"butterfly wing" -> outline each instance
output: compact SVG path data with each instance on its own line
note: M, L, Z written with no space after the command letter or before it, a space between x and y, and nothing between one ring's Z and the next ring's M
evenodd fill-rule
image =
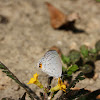
M42 59L41 58L40 63L42 63L42 71L46 73L51 76L56 77L56 78L61 77L62 71L62 67L61 60L58 54L55 50L51 50L47 52L46 53Z

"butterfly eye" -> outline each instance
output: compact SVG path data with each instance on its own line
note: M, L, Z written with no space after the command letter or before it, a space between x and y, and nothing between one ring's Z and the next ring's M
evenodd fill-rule
M42 68L42 64L40 62L39 67L40 68Z

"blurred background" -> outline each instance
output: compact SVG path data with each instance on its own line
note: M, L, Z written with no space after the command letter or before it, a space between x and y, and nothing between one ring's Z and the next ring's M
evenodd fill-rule
M38 60L43 56L45 52L49 50L52 46L56 46L61 49L62 53L66 55L67 55L70 50L74 49L79 50L80 46L84 44L88 46L90 48L94 47L95 43L100 39L100 3L95 0L0 0L0 61L1 61L18 77L21 82L26 83L27 83L32 76L32 75L36 73L36 72L41 75L40 79L42 83L46 85L47 79L46 74L37 69L37 64ZM77 19L75 23L75 28L76 26L78 30L83 30L81 31L77 31L75 32L71 30L67 30L61 29L63 30L55 29L53 28L50 23L50 15L45 2L48 2L65 14L68 15L72 13L78 13L79 15L79 19ZM4 97L11 97L15 99L21 96L22 96L24 90L19 87L16 83L9 78L3 73L2 73L0 69L0 99ZM85 79L85 81L77 84L78 87L81 88L86 87L87 89L94 90L100 88L100 70L99 65L100 67L100 61L96 61L96 68L95 70L97 74L98 72L98 78L97 80L89 79ZM32 85L29 86L38 94L40 90L36 87ZM29 99L27 96L27 100Z

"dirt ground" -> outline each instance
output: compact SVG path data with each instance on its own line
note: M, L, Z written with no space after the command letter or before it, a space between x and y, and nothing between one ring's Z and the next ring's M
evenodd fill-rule
M0 16L3 16L7 18L7 20L3 20L2 22L0 17L0 61L1 61L18 77L21 82L26 83L27 83L32 76L32 75L36 73L40 74L40 80L45 86L47 82L47 75L41 71L36 67L38 61L51 46L58 46L65 55L67 55L70 50L73 49L79 49L79 47L83 44L85 44L89 46L89 47L93 47L95 44L100 38L100 3L98 3L94 0L0 0ZM71 31L59 30L55 30L51 27L50 22L49 14L45 3L47 1L52 4L66 14L71 14L69 13L75 12L79 13L80 19L76 21L76 22L75 26L79 29L81 29L85 31L81 33L78 33L80 32L74 33ZM10 97L16 100L20 97L21 97L24 92L25 91L21 88L13 81L0 71L0 99L4 97ZM85 88L93 90L99 89L100 87L100 61L95 62L96 66L96 67L95 71L98 76L99 77L95 80L91 79L86 79L83 81L79 82L76 86L80 88ZM29 85L39 96L39 91L43 91L33 85ZM29 100L29 98L27 95L27 100Z

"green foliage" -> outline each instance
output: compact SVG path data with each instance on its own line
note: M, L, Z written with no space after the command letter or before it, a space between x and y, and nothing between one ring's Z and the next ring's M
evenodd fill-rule
M85 74L89 73L93 71L93 67L87 64L86 64L81 67L80 68L84 74Z
M84 45L83 45L80 47L80 51L83 57L84 58L88 57L88 47Z
M65 72L67 72L67 67L66 69L63 65L62 67L62 71Z
M90 49L89 51L89 55L88 60L95 61L97 57L98 54L96 49L94 48L95 49Z
M71 62L70 58L65 56L62 54L61 58L62 58L63 63L69 65Z
M95 48L89 48L85 45L83 45L80 47L80 51L72 50L69 52L68 56L64 56L64 54L62 58L63 62L67 65L67 68L63 66L63 72L66 72L67 73L67 77L63 78L65 79L73 75L71 74L75 72L79 70L78 69L82 71L82 72L79 73L75 79L71 81L67 89L65 90L70 92L67 92L70 94L72 92L71 88L74 88L76 84L80 81L85 79L83 75L90 75L91 72L94 72L95 62L97 59L98 61L98 58L100 50L100 40L95 44ZM84 93L80 92L82 93L78 94L77 93L72 97L68 97L72 99L67 99L69 100L75 100L73 99L77 100L75 99L79 100L90 100L88 99L92 97L90 97L87 99L87 96L83 95L87 93L88 92Z
M96 54L97 52L98 51L94 48L95 49L91 49L88 51L92 54Z
M81 71L77 76L70 84L66 91L70 91L70 88L74 88L76 84L77 83L81 80L82 80L86 79L82 76L84 75Z
M0 62L0 69L2 69L2 72L6 73L7 77L8 76L20 85L20 83L17 79L15 75L14 77L14 75L5 65Z
M73 65L69 67L68 67L67 71L67 75L70 76L72 75L72 73L79 69L77 65Z
M67 68L68 68L73 65L76 64L81 71L85 74L90 73L93 71L93 67L95 67L87 62L92 62L93 63L99 58L97 58L99 54L100 48L100 40L96 42L98 43L95 44L95 48L89 48L85 45L83 45L80 47L80 51L75 50L71 50L68 55L69 56L66 56L62 55L62 60L67 66ZM73 75L71 74L75 71L72 72L68 70L67 69L68 72L67 71L68 76ZM66 70L66 68L62 70L65 72Z
M81 56L79 51L75 50L71 50L69 54L69 58L70 58L72 64L74 64L79 60Z

